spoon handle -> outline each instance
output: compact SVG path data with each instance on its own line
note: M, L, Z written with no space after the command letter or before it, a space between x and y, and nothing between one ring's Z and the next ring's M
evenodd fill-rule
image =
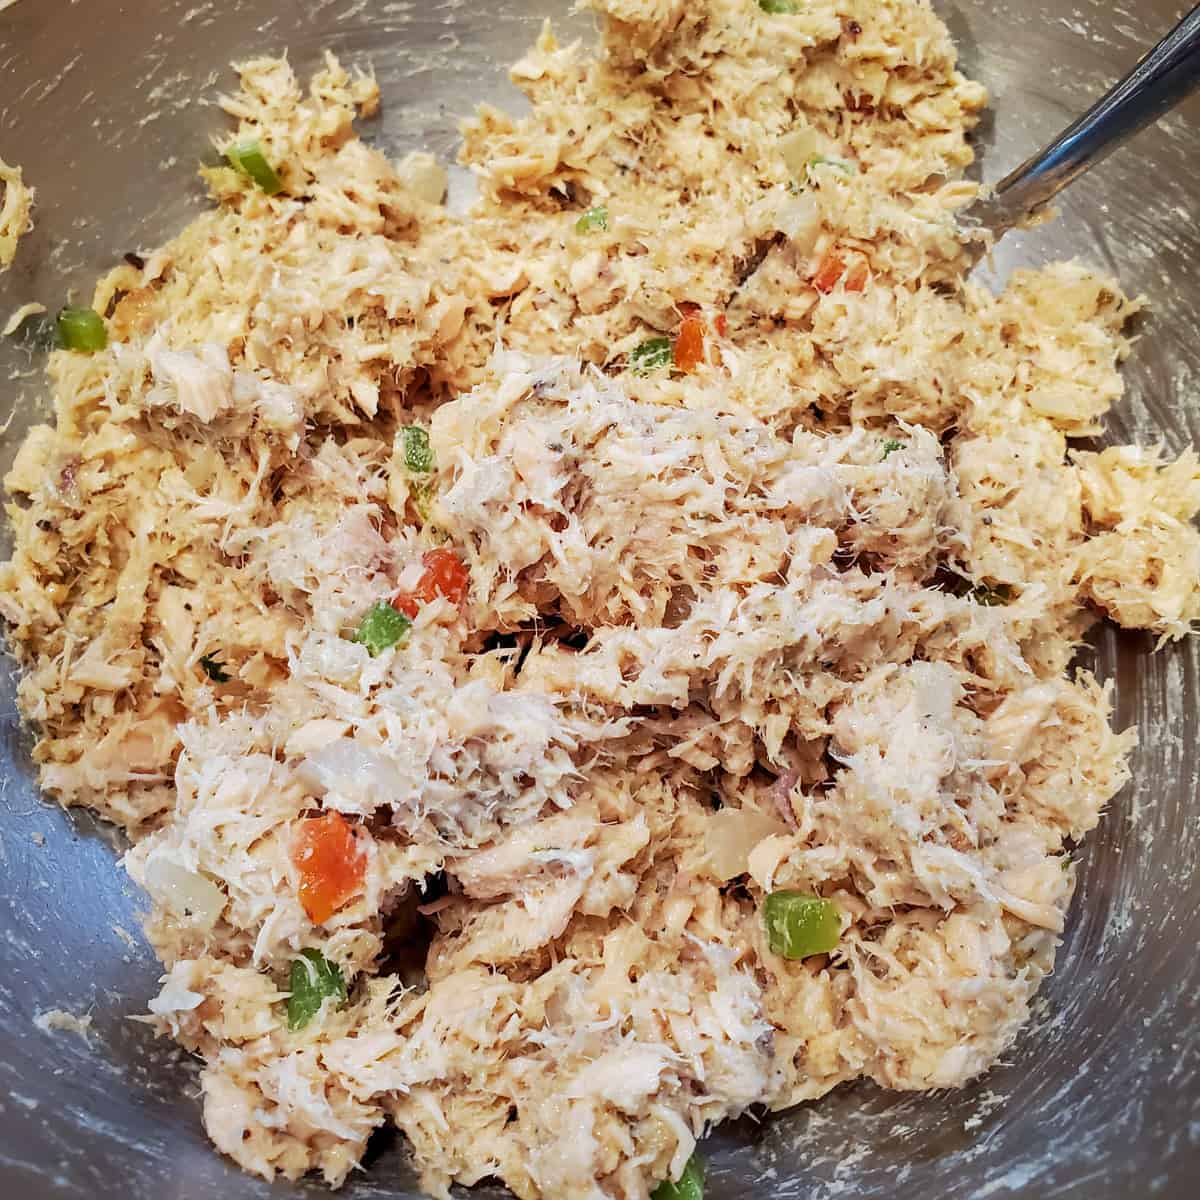
M1048 204L1061 189L1164 114L1200 86L1200 6L1195 7L1129 73L1051 143L1012 172L997 185L992 195L971 207L970 216L998 237Z

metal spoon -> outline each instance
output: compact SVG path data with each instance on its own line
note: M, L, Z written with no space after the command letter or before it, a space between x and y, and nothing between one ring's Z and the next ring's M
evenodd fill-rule
M1132 70L1050 144L1021 165L964 211L960 219L965 230L982 230L994 240L1045 208L1058 192L1200 87L1200 6L1195 7Z

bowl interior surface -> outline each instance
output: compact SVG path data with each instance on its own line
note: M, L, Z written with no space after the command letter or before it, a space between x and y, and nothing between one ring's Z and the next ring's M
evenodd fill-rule
M713 1136L707 1194L713 1200L751 1195L790 1200L1023 1197L1049 1200L1200 1196L1200 823L1191 810L1198 782L1200 663L1194 638L1153 655L1151 638L1101 630L1082 657L1116 686L1116 723L1141 727L1133 779L1082 851L1081 881L1056 972L1043 989L1035 1018L1001 1066L962 1091L904 1096L856 1085L776 1120L738 1122ZM0 318L31 299L54 310L127 251L154 247L204 206L195 166L224 122L211 97L233 85L230 60L285 50L303 77L326 49L377 71L385 105L365 134L393 154L420 147L453 161L457 118L477 101L522 105L504 70L533 39L547 9L562 30L591 38L592 21L551 0L496 0L486 5L370 0L126 0L120 5L80 5L70 0L25 0L0 14L0 158L22 165L38 192L37 227L0 283ZM155 992L159 966L139 935L139 896L116 864L118 839L85 814L68 814L39 800L8 661L0 685L0 1193L15 1200L186 1200L326 1195L318 1184L270 1186L245 1176L210 1148L200 1128L195 1063L130 1020ZM985 277L999 282L1016 266L1074 257L1109 269L1150 303L1126 377L1129 391L1108 420L1111 440L1161 441L1174 453L1200 437L1200 99L1194 99L1070 189L1059 222L1005 239ZM1183 14L1175 0L1118 5L1091 0L945 0L936 4L959 43L964 69L991 90L993 111L977 135L981 177L994 182L1063 127ZM42 359L9 338L0 347L0 469L7 469L25 431L47 414ZM382 1135L342 1194L349 1199L419 1196L398 1138ZM34 1016L54 1008L93 1016L89 1038L36 1028ZM470 194L470 177L455 169L452 203Z

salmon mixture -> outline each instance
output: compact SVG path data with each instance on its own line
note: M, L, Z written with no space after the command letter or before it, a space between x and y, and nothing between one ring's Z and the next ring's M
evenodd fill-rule
M791 1107L862 1076L894 1090L949 1089L988 1069L1013 1041L1054 958L1075 880L1070 853L1126 779L1134 733L1110 728L1110 690L1071 661L1097 619L1177 639L1200 614L1199 463L1132 446L1082 450L1121 395L1127 324L1139 307L1113 279L1071 262L1018 271L999 296L966 279L975 256L957 220L978 189L963 177L985 91L959 73L948 32L924 0L593 0L604 25L598 53L543 36L511 73L533 105L521 118L485 105L464 123L461 157L477 177L480 199L466 216L444 208L445 170L422 153L394 162L354 130L379 102L375 81L330 59L309 82L274 57L241 62L207 211L157 252L125 261L98 283L89 310L66 310L49 364L55 422L32 429L5 481L16 545L0 590L44 791L102 814L129 835L123 867L148 895L147 934L166 970L147 1020L201 1058L204 1122L215 1145L251 1173L343 1181L380 1125L402 1131L429 1194L495 1177L524 1199L582 1200L696 1194L696 1140L725 1117Z

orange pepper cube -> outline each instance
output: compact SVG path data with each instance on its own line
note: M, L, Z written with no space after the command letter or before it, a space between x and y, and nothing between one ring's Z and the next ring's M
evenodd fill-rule
M415 618L421 605L443 596L457 606L462 604L468 590L469 574L466 567L455 553L449 549L439 548L427 552L422 559L425 570L413 591L398 593L392 600L393 606L410 618Z
M363 890L368 855L356 828L337 811L328 811L319 817L303 820L299 824L292 851L293 862L300 874L299 899L310 920L315 924L322 924Z
M847 276L847 265L843 254L837 247L831 247L823 256L811 281L814 287L822 293L832 292L840 280L846 275L844 286L846 291L857 292L864 292L870 270L862 259L856 259Z
M682 320L674 348L674 358L675 366L684 373L691 373L705 361L705 323L698 315L688 315Z

